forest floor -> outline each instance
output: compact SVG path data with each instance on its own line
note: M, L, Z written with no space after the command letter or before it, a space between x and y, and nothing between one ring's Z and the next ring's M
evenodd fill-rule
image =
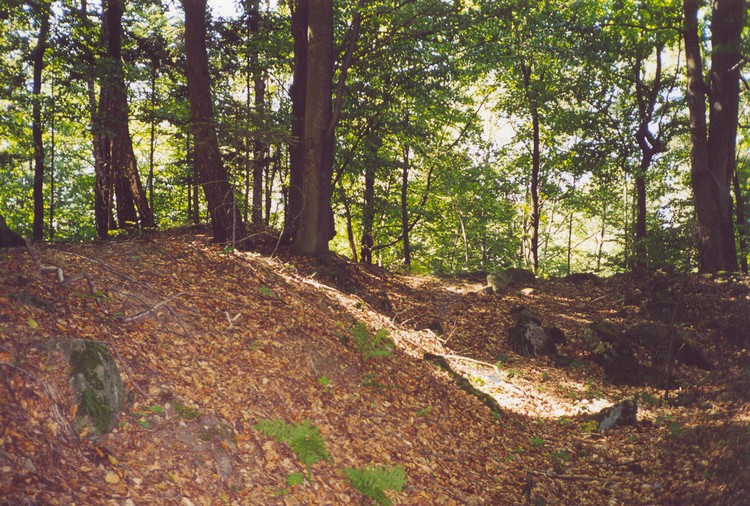
M482 293L483 280L410 276L333 259L323 265L275 250L275 238L258 230L257 252L227 252L213 245L201 231L183 230L105 244L53 244L0 251L0 504L50 504L313 505L368 504L369 499L353 488L343 470L371 466L403 467L407 480L401 492L386 492L392 503L433 505L576 504L750 504L750 352L728 341L722 333L728 319L750 312L748 280L679 275L662 276L657 283L680 301L670 324L692 332L715 368L708 371L675 364L668 401L663 390L648 386L616 386L604 381L601 368L592 362L580 335L585 325L602 318L628 326L646 320L640 304L654 287L654 276L535 281L531 292L512 289L500 296ZM113 433L101 435L74 429L75 402L66 374L67 362L50 344L72 338L96 339L110 346L128 390L128 402ZM558 351L567 358L565 367L548 358L527 358L514 354L506 344L512 306L528 306L545 324L558 326L568 338ZM273 439L262 420L317 428L330 457L306 467L290 445ZM597 433L586 415L633 394L639 399L638 423ZM444 356L450 365L495 398L502 410L493 412L481 400L458 387L452 375L422 358L426 352ZM368 348L362 346L362 323L370 329L370 351L387 349L383 328L394 343L393 355L366 357Z

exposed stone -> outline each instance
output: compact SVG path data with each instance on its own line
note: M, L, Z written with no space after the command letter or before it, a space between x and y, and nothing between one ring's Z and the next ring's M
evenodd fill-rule
M565 337L563 332L556 327L548 328L541 327L541 320L532 313L528 308L521 306L516 306L511 311L511 315L516 321L516 325L509 331L508 343L512 350L517 353L524 356L535 357L540 355L557 356L556 346L565 342Z
M79 339L58 342L56 346L66 357L70 365L70 380L78 406L77 410L79 426L90 424L99 433L106 433L113 429L123 405L124 397L124 390L123 383L116 365L109 351L105 345L96 341Z
M18 234L9 228L3 216L0 214L0 247L13 247L24 246L25 242L23 238Z
M502 293L507 289L511 282L511 278L503 271L499 271L498 273L492 274L487 275L487 282L488 286L492 287L493 293L497 294Z
M610 407L603 409L593 417L599 422L597 431L601 433L616 425L633 425L637 423L637 416L638 404L636 397L629 397Z
M641 379L641 367L630 344L623 335L623 329L613 323L604 321L597 321L584 328L582 336L592 355L592 359L603 367L605 379L618 384L638 384Z
M750 307L746 310L729 316L723 323L721 327L724 338L729 342L737 346L744 348L750 348Z
M713 370L713 365L687 332L664 325L647 323L630 327L624 334L625 338L644 347L651 352L654 364L664 364L668 359L670 340L672 340L672 350L673 358L686 365L697 367L706 370Z

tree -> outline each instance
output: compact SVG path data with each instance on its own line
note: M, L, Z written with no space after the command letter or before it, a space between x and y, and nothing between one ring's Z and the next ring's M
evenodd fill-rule
M328 243L335 233L331 206L334 142L333 101L333 5L332 0L309 0L307 68L304 126L304 156L302 190L303 201L297 233L294 239L293 251L297 254L320 256L328 252Z
M699 31L698 12L702 2L698 0L683 0L684 34L687 70L687 98L690 117L691 143L690 156L693 194L698 226L697 236L700 272L733 271L738 267L733 225L732 204L730 190L735 159L739 104L739 81L741 60L741 34L746 14L746 0L714 0L711 18L711 58L710 81L705 83ZM706 111L707 104L710 110L707 122Z
M42 119L41 115L42 103L41 87L42 83L42 72L45 61L45 51L47 47L50 28L50 20L51 12L49 2L34 2L33 6L39 21L39 30L36 45L30 54L33 66L33 99L32 114L34 150L34 209L33 232L32 236L35 241L41 241L43 237L44 217L44 197L43 192L44 172L44 146L42 134Z
M236 202L235 189L229 182L227 172L222 160L214 123L206 42L206 0L183 0L185 15L185 35L188 95L190 104L194 140L195 164L208 204L214 242L245 241L245 227Z
M290 172L284 228L284 235L291 240L296 236L304 201L302 190L303 183L305 150L304 143L307 78L308 47L307 32L309 17L309 0L298 0L294 2L291 19L291 28L294 44L293 80L290 89L292 121L291 130L293 140L289 150L290 166Z
M99 111L104 117L104 126L110 141L110 171L117 199L117 210L119 226L124 229L134 226L140 216L140 226L145 227L155 227L154 217L145 192L142 185L138 171L129 128L129 108L122 59L122 18L124 11L124 0L104 0L103 32L107 51L107 57L104 70L106 83L101 92L107 94L105 101L106 112Z

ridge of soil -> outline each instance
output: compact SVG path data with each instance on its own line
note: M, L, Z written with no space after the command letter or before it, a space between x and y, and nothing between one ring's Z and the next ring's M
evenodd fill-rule
M332 504L359 504L367 500L349 485L342 470L373 465L403 466L409 479L401 493L388 493L395 504L456 505L541 504L750 504L750 363L748 350L730 343L721 332L733 316L750 314L748 279L725 280L694 275L638 276L621 275L605 279L536 281L528 296L512 290L500 297L482 293L483 281L398 274L333 257L324 263L287 255L268 231L257 231L255 252L226 252L195 230L173 230L138 239L102 244L55 244L0 250L0 504ZM675 363L671 402L663 401L663 391L644 386L622 387L603 382L601 368L591 362L580 334L585 325L603 318L626 326L648 321L640 305L659 289L680 302L671 324L692 332L715 368L709 372ZM95 339L111 347L130 395L118 427L109 434L80 433L73 425L75 406L62 359L49 344L71 338ZM512 354L506 343L512 306L525 305L548 326L558 326L569 339L559 350L570 361L564 367L545 357L533 359ZM255 428L259 420L309 421L320 430L332 459L311 465L311 482L290 486L289 475L308 472L291 449ZM593 432L585 416L630 395L639 396L638 425ZM350 331L360 321L374 333L385 328L396 347L392 357L363 358ZM481 400L460 389L448 373L422 359L425 352L443 356L476 387L494 396L503 411L493 413Z

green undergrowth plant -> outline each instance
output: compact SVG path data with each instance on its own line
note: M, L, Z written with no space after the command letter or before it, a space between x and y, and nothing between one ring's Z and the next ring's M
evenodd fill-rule
M357 349L363 356L365 360L375 357L390 357L393 353L394 344L390 337L387 329L381 328L374 335L364 322L358 322L351 328L350 333Z
M345 469L344 474L352 487L382 506L393 504L384 491L389 490L401 492L407 480L407 476L405 470L399 466L392 467L388 466L366 466L362 469L350 468Z
M198 410L185 405L176 398L172 400L172 404L178 416L188 421L196 418L201 414Z
M322 460L332 460L326 448L325 442L318 429L308 420L295 425L288 424L282 420L268 420L262 419L255 426L256 430L274 438L277 442L287 444L295 454L306 467L308 481L311 481L311 466Z

